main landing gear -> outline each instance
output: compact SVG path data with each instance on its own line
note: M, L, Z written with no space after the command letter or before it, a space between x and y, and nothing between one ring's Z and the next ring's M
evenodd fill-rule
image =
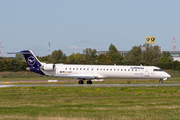
M79 80L78 83L79 84L84 84L84 81L83 80ZM92 82L93 81L89 80L88 79L87 84L92 84Z
M79 80L78 83L79 84L84 84L84 81L83 80Z
M88 83L86 84L92 84L92 81L90 80L86 82Z
M161 78L159 81L159 84L163 84L163 80Z

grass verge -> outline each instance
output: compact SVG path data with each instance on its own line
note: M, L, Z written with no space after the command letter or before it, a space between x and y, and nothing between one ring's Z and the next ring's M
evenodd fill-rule
M47 119L62 119L66 120L70 119L75 120L79 119L84 120L88 119L91 120L120 120L118 119L127 120L136 119L140 120L161 119L165 120L170 119L179 119L180 105L180 86L166 86L132 87L75 87L42 87L18 87L4 88L0 88L0 119L6 120L13 119L40 119L38 120Z

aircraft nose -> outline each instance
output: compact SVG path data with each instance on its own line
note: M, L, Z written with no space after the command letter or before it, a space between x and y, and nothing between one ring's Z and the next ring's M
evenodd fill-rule
M167 73L167 78L170 78L172 76L168 74Z

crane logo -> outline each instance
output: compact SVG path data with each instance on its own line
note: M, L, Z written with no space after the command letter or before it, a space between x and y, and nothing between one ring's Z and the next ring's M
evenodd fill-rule
M35 59L33 56L30 56L28 59L28 64L32 66L34 65L36 60Z

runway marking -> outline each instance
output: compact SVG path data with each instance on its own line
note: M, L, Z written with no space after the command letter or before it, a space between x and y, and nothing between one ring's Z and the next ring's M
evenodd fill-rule
M15 85L0 85L0 88L5 87L13 87Z
M22 84L17 85L17 84L15 85L0 85L0 88L5 87L21 87L36 86L40 86L55 87L71 87L75 86L73 87L83 86L87 87L88 86L99 87L103 86L107 87L111 87L116 86L116 87L127 86L180 86L180 84L26 84L20 85Z

